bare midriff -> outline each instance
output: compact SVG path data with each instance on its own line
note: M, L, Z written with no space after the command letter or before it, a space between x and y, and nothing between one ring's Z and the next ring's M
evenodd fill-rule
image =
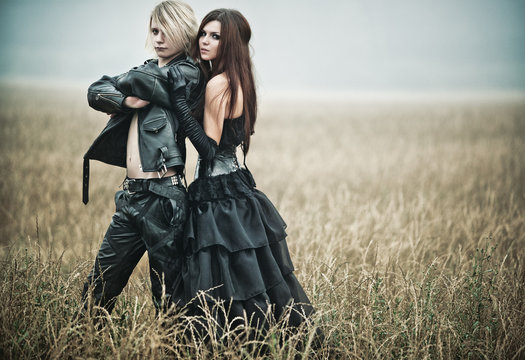
M140 157L138 141L138 114L136 111L132 118L129 130L127 144L127 153L126 157L127 163L127 178L144 179L155 178L164 177L168 177L176 174L176 171L172 168L168 168L166 173L156 172L158 171L150 172L145 172L143 171Z

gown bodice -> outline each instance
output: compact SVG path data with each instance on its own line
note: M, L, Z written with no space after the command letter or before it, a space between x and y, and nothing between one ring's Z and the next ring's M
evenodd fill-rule
M211 160L200 158L197 164L195 179L188 187L189 212L180 248L185 255L178 285L172 293L172 300L181 306L188 306L189 313L208 319L207 315L203 315L203 309L212 309L217 316L214 323L221 329L232 329L238 325L250 328L256 323L263 335L270 324L275 324L283 317L285 326L298 326L314 311L311 302L293 273L294 269L286 242L286 224L271 201L256 186L250 171L245 167L239 167L235 151L244 139L244 117L225 120L218 149ZM247 316L250 324L243 324ZM201 329L209 329L206 324Z
M241 115L240 117L232 119L224 119L223 129L220 142L215 156L210 160L203 159L199 156L196 166L194 179L205 177L210 177L227 174L239 170L240 167L237 159L236 152L237 147L241 144L244 139L244 116Z

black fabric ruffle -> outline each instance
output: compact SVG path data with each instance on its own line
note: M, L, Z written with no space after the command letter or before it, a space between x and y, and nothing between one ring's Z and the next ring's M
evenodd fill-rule
M210 177L201 177L192 182L188 188L189 202L194 206L199 204L202 202L217 201L225 199L234 198L238 199L246 196L250 196L256 185L252 175L247 169L240 169L238 170L227 174Z
M278 319L289 304L294 306L289 322L292 326L301 323L304 315L309 315L313 310L305 293L293 273L294 269L286 242L286 225L274 206L264 194L256 189L251 173L245 168L232 173L218 176L199 178L189 186L190 211L183 242L185 257L182 273L182 285L174 298L180 304L188 304L197 315L204 304L210 307L223 300L227 306L229 320L239 317L254 316L259 322L266 318L269 306L273 317Z
M312 314L313 309L307 296L293 273L290 273L284 277L284 281L268 289L264 292L245 300L228 300L207 292L198 292L186 306L190 315L201 317L201 321L204 329L199 329L202 331L210 327L206 325L210 315L214 318L213 322L217 325L215 330L220 331L228 326L233 327L240 325L246 325L266 331L271 325L281 321L285 315L283 326L292 326L297 327L302 323Z
M185 280L186 294L188 298L193 297L198 291L211 289L208 293L214 297L223 299L246 300L255 296L261 294L283 282L286 275L294 271L285 240L281 241L267 246L233 252L229 251L221 245L215 245L202 249L186 258L182 273Z

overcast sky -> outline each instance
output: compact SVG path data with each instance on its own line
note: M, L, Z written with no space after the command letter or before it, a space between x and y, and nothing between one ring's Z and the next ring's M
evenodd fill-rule
M253 58L260 87L264 89L351 90L461 91L466 90L525 90L525 0L308 0L224 0L218 1L196 0L189 2L200 21L207 12L218 7L236 8L246 16L252 27ZM144 47L149 15L157 0L0 0L0 81L14 78L74 82L87 85L104 74L115 75L125 71L151 57Z

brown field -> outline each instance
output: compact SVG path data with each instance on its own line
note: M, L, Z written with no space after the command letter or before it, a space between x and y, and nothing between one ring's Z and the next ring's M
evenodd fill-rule
M86 207L81 202L82 155L105 124L107 117L88 108L84 91L1 86L0 91L0 211L1 272L0 277L0 358L136 358L167 359L171 358L286 359L300 358L333 359L525 359L525 97L380 101L369 99L338 101L263 100L248 162L259 189L267 194L288 224L288 242L298 277L318 310L308 326L295 332L283 345L275 340L281 329L276 325L260 343L245 343L232 335L207 344L199 339L182 339L182 320L163 327L164 318L156 318L150 295L146 258L140 263L105 326L96 328L91 321L77 318L81 289L114 209L113 195L124 178L124 170L92 162L90 202ZM315 326L323 330L326 340L314 349L311 345ZM189 182L196 156L192 150L188 160Z

